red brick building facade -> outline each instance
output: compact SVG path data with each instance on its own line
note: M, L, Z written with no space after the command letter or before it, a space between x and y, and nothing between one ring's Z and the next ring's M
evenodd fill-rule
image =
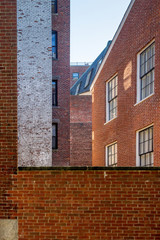
M91 166L92 164L92 109L92 100L90 95L71 95L70 104L70 166Z
M136 0L132 1L123 19L113 40L109 50L92 86L93 117L92 115L93 132L92 134L93 140L92 144L93 154L93 166L108 166L159 166L160 164L160 113L160 89L159 85L160 67L159 54L160 56L160 30L159 26L160 18L159 12L160 8L159 0Z
M53 166L69 166L70 150L70 91L70 0L62 0L57 2L57 9L52 14L52 31L56 32L56 44L57 48L55 57L53 57L52 66L53 71L52 72L53 89L54 93L53 94L56 99L54 103L53 101L53 106L52 110L53 114L53 134L56 142L54 148L52 152L52 161Z
M70 88L74 85L77 80L81 77L84 72L88 69L89 65L87 64L83 65L71 65L70 68Z

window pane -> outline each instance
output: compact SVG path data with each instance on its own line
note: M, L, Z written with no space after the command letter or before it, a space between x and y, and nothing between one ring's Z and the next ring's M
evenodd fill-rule
M53 124L52 127L52 149L57 149L57 124Z
M153 42L153 44L143 51L140 55L140 69L141 87L141 100L145 98L151 94L153 93L154 86L153 81L154 83L154 76L155 54L155 45Z
M78 80L79 76L79 73L77 72L73 73L72 76L73 80Z
M53 106L57 106L57 81L52 81L52 104Z
M153 127L149 127L149 128L142 130L144 131L139 132L139 148L140 164L142 166L149 166L153 164L152 159L151 160L153 153Z
M52 56L55 60L57 57L57 32L56 31L52 31Z
M116 166L117 164L117 143L116 143L114 144L113 144L107 148L108 150L108 157L107 155L108 161L108 166Z
M57 13L57 0L52 0L52 13Z

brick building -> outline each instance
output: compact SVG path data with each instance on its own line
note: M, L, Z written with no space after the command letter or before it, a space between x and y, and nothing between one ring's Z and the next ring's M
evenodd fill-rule
M69 151L70 123L69 109L70 101L69 91L70 89L70 0L52 1L23 1L17 0L17 6L18 52L17 56L18 60L18 121L18 133L19 137L18 144L18 164L21 166L60 166L58 165L69 166L70 149Z
M89 67L89 63L71 63L70 66L70 89L82 75Z
M114 37L111 45L97 74L91 87L92 91L92 114L93 134L92 132L93 165L106 166L160 166L160 116L160 90L159 86L160 66L159 56L160 54L160 30L159 26L160 18L159 12L160 8L159 0L132 0Z
M52 59L52 84L53 88L52 107L52 114L53 134L52 141L53 139L52 162L52 166L68 166L70 159L70 0L63 0L59 1L52 1L52 5L57 2L57 6L54 12L52 8L52 32L53 30L52 49L56 44L55 50L55 54Z
M159 214L159 178L160 168L116 168L92 168L84 167L80 168L40 167L35 166L52 166L52 84L52 62L51 39L52 35L51 26L51 5L49 1L3 0L0 4L0 18L1 22L0 27L0 121L0 239L7 240L21 240L84 239L119 239L123 240L128 239L159 239L160 233ZM40 28L43 28L45 34L41 34ZM22 164L30 167L17 167ZM45 138L49 146L44 144ZM47 28L45 21L50 24ZM23 18L26 18L27 26ZM43 155L40 148L44 150ZM17 26L18 28L18 39L17 36ZM16 16L18 13L18 22ZM31 41L27 38L33 38ZM40 65L42 60L44 64ZM26 161L22 149L26 157Z
M71 93L70 104L70 162L71 166L92 166L92 99L90 89L90 87L98 70L109 47L111 42L109 41L106 47L89 67L71 88L70 93Z

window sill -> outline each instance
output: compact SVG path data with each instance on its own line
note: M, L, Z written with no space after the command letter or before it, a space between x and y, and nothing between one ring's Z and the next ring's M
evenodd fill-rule
M51 14L57 16L59 14L57 13L53 13Z
M52 108L59 109L61 107L59 106L53 106L52 104Z
M117 118L117 115L116 117L104 123L104 125L106 125Z
M141 103L143 102L154 95L154 93L152 93L152 94L141 100L135 104L133 105L136 106Z

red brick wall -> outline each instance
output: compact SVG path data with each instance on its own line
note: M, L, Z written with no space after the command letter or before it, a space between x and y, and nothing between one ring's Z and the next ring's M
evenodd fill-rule
M92 107L91 96L81 95L78 95L74 96L70 96L70 149L70 165L73 166L91 166L92 152Z
M77 73L79 73L79 79L85 71L89 68L89 65L80 66L76 65L77 66L70 66L70 87L72 87L76 81L76 79L75 81L72 77L72 74L76 72Z
M137 170L129 169L109 170L106 168L93 169L88 170L83 168L74 171L70 169L59 169L42 171L38 169L32 170L23 170L19 171L17 176L14 176L14 180L17 180L17 185L9 192L10 196L8 198L18 205L18 213L17 211L19 226L19 240L30 240L35 239L40 240L63 239L85 239L100 240L115 239L126 240L131 239L136 240L140 239L144 240L156 240L160 239L160 223L159 219L160 213L159 203L160 187L159 180L160 170Z
M0 65L0 218L8 218L15 211L14 207L11 202L6 200L6 195L5 190L11 188L12 184L11 175L16 171L17 161L17 51L16 16L16 0L5 0L0 2Z
M128 17L117 39L94 87L93 96L93 115L92 120L94 135L94 139L92 148L93 150L93 165L105 166L105 146L117 140L118 150L118 166L136 166L136 131L148 126L153 123L154 125L154 166L160 166L160 146L159 142L160 136L160 89L159 85L160 67L160 62L159 58L160 52L160 29L159 27L160 17L159 13L160 9L159 1L155 0L152 1L148 0L136 0ZM136 95L137 53L141 50L155 37L155 49L156 53L155 58L155 94L142 102L136 105ZM114 74L118 74L118 117L105 125L104 124L106 121L105 117L106 111L106 81L110 79ZM128 79L125 79L125 71L129 71Z
M70 145L69 141L70 135L70 109L69 111L70 105L70 0L62 0L58 2L58 13L52 15L52 29L58 32L58 59L53 61L53 80L58 80L58 107L53 107L53 122L58 122L58 150L53 150L53 166L69 166L70 150Z

